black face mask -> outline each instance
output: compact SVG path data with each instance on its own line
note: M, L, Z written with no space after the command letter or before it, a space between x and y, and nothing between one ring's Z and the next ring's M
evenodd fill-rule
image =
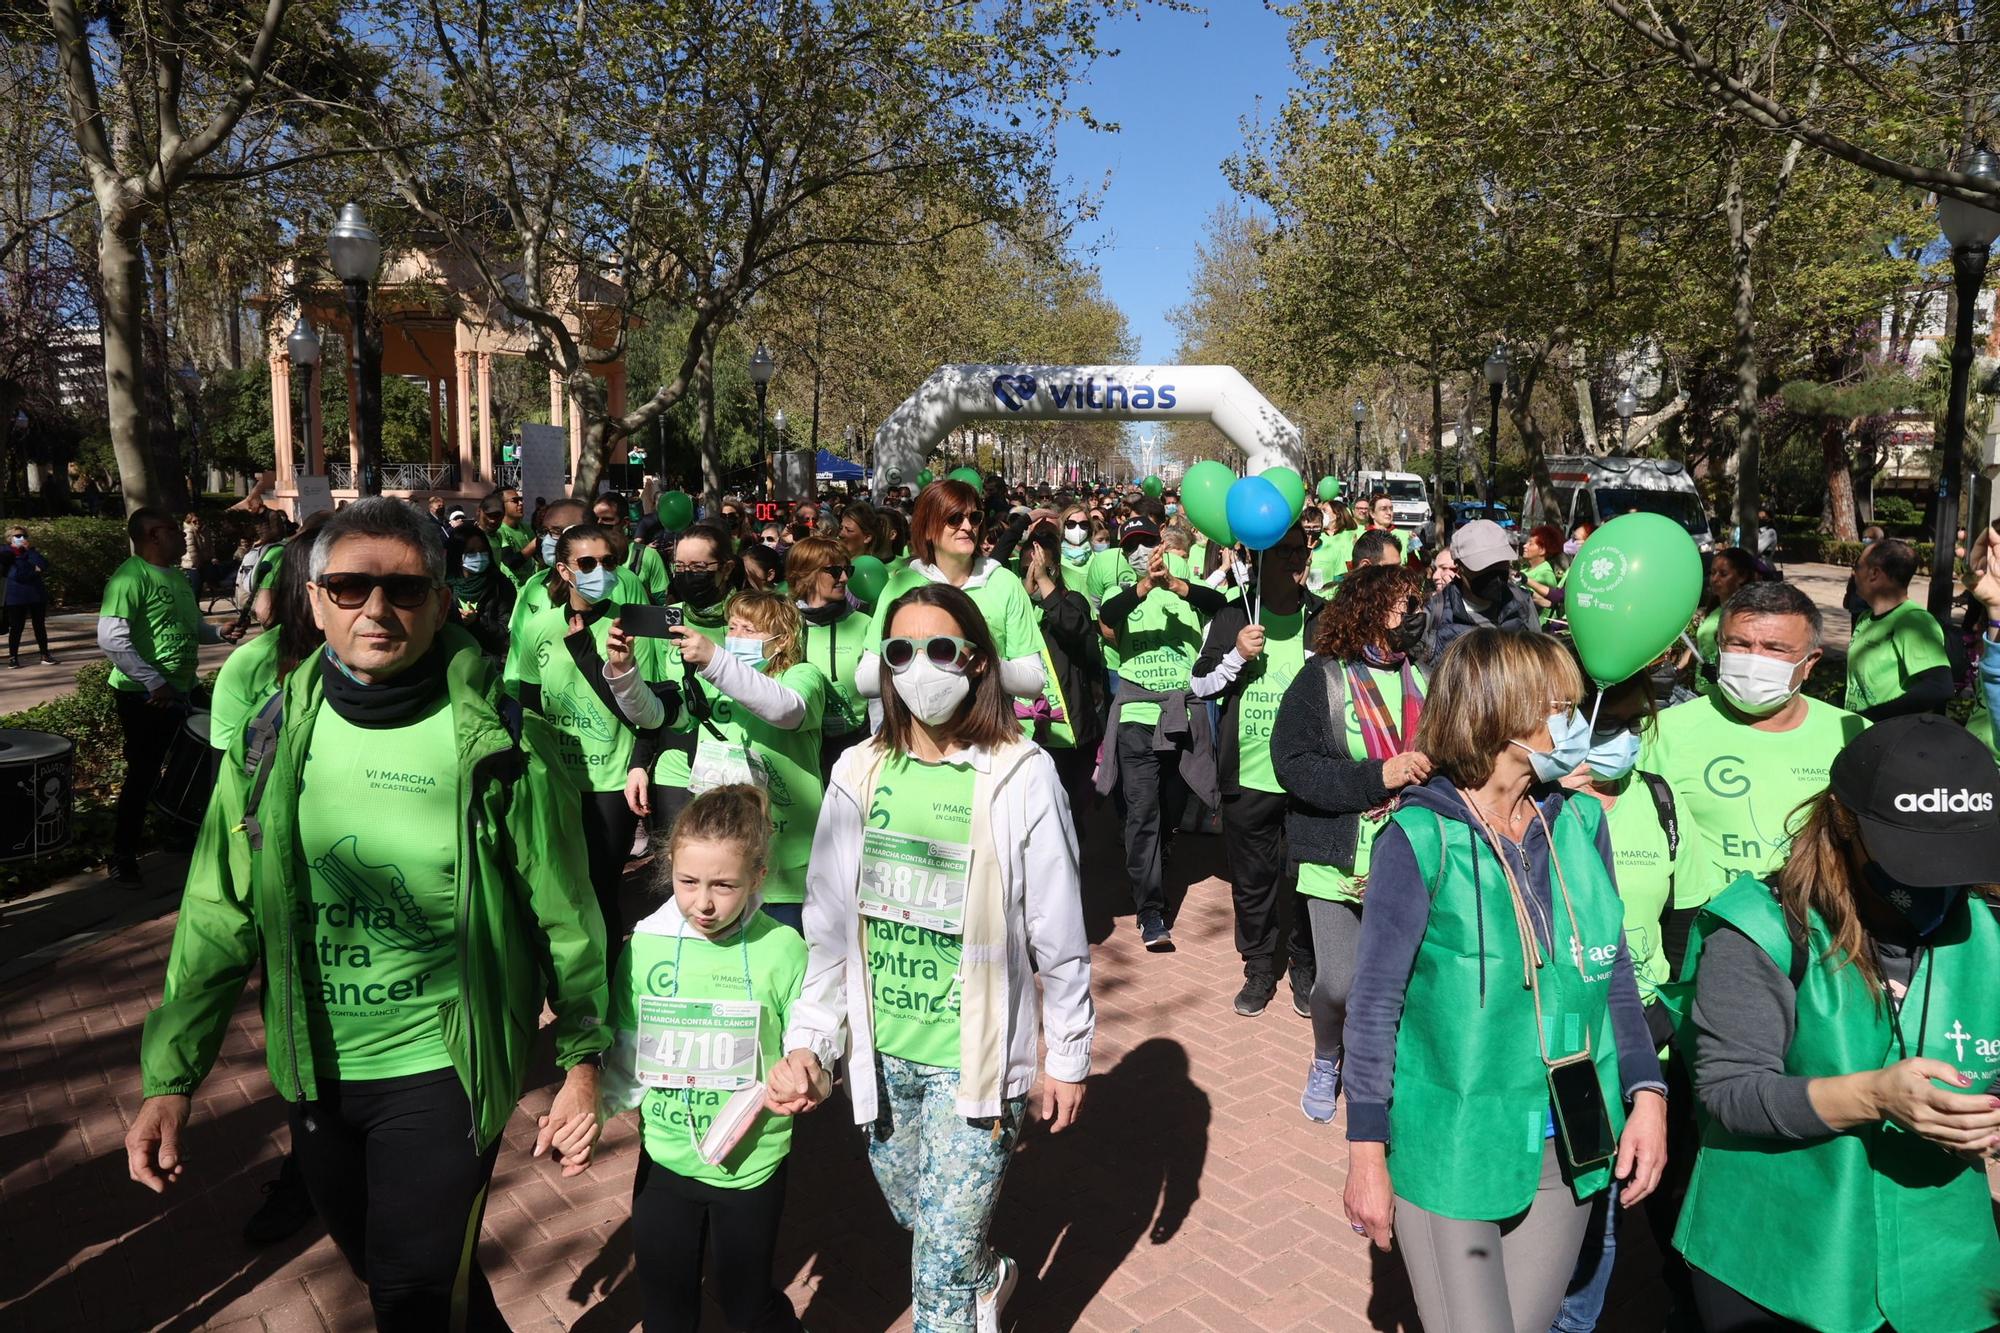
M719 599L720 591L715 572L709 571L677 572L671 576L669 586L670 601L700 608L710 606Z
M1413 654L1421 645L1428 627L1428 610L1418 610L1406 614L1400 624L1389 632L1389 641L1395 651L1405 654Z
M1487 605L1493 605L1505 599L1509 589L1511 572L1508 565L1503 562L1479 571L1466 577L1466 584L1472 595Z

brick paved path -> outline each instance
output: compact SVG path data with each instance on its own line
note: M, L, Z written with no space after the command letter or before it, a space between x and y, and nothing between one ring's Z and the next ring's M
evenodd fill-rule
M1340 1214L1345 1155L1339 1127L1309 1125L1295 1106L1310 1034L1282 996L1259 1020L1239 1019L1227 1007L1239 980L1217 839L1183 835L1177 854L1192 886L1176 926L1178 954L1149 956L1137 948L1115 850L1100 828L1085 862L1100 1030L1083 1119L1066 1135L1029 1134L1010 1173L995 1229L996 1243L1020 1260L1024 1278L1007 1318L1015 1330L1326 1330L1415 1328L1400 1263L1367 1253ZM164 1207L126 1178L121 1137L138 1101L137 1028L158 990L172 918L117 933L0 992L0 1329L361 1330L370 1327L364 1292L316 1225L275 1250L250 1250L237 1237L285 1141L283 1109L263 1070L258 1016L247 1001L200 1096L185 1146L187 1173ZM508 1128L480 1255L515 1330L629 1330L638 1322L627 1213L637 1134L629 1117L611 1126L597 1166L574 1182L527 1157L533 1119L554 1090L552 1065ZM908 1249L868 1176L859 1138L839 1098L800 1124L779 1266L814 1333L908 1328ZM1606 1326L1658 1327L1657 1302L1645 1288L1651 1255L1636 1225L1614 1304L1654 1313Z

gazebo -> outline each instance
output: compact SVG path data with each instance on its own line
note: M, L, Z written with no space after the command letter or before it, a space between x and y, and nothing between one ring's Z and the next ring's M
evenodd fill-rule
M382 327L382 374L425 383L430 397L430 459L428 463L380 463L382 494L421 501L433 496L472 502L517 479L518 468L500 464L495 452L492 378L494 357L529 355L533 342L519 322L489 303L485 282L455 250L441 245L386 254L369 302ZM329 463L322 434L318 377L329 370L324 363L302 368L308 377L303 469L294 424L293 366L285 339L301 314L318 330L339 329L351 342L352 326L340 284L322 269L301 272L289 264L275 273L270 296L262 301L271 386L275 472L269 500L297 519L300 473L326 476L334 502L354 498L360 465L358 423L350 410L347 446ZM600 350L615 346L621 294L617 284L586 272L564 322L583 344ZM570 476L574 474L582 442L582 421L569 411L562 380L549 374L549 422L569 427ZM610 412L624 411L626 378L622 356L592 367L605 382ZM351 362L338 368L347 378L349 404L357 401ZM622 441L611 462L625 459Z

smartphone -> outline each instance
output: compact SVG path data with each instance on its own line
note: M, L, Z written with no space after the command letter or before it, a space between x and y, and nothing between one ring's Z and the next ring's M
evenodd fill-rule
M665 638L669 629L682 627L684 623L683 608L675 606L661 607L649 605L629 604L620 609L618 622L628 635Z
M1596 1067L1588 1057L1549 1067L1548 1078L1560 1137L1570 1167L1580 1170L1613 1157L1617 1148Z

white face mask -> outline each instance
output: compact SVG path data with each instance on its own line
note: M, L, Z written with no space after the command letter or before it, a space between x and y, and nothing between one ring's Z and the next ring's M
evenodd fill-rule
M1792 674L1806 659L1791 661L1745 652L1723 651L1719 656L1717 683L1728 701L1742 712L1754 717L1768 716L1783 707L1797 691Z
M1141 544L1130 548L1127 553L1128 563L1139 576L1144 577L1149 569L1156 547Z
M969 675L947 671L920 654L901 673L892 675L892 684L899 698L916 717L927 725L936 726L950 719L969 695L972 683Z

